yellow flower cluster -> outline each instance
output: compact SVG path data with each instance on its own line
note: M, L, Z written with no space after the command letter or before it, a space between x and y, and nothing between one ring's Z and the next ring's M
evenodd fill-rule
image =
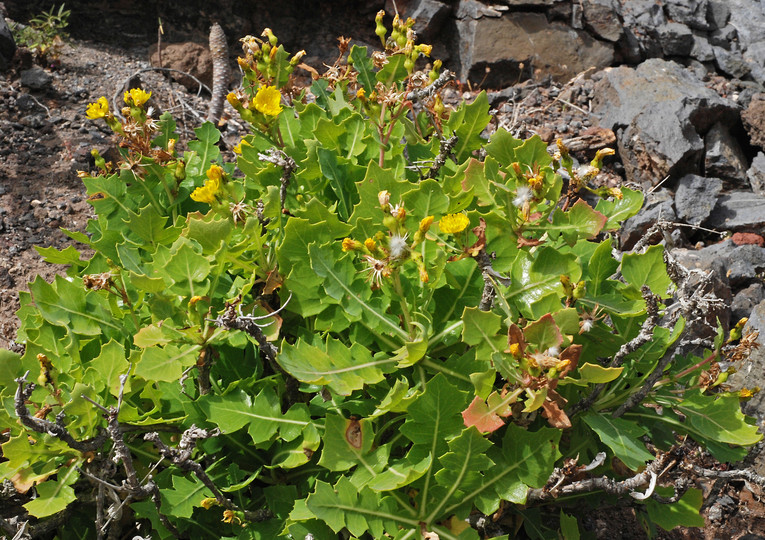
M206 173L208 178L203 187L199 187L194 190L191 195L192 200L209 204L211 204L216 200L215 196L220 189L223 172L222 168L217 165L212 165Z
M91 103L87 106L86 113L87 117L94 120L105 117L109 112L109 106L108 101L106 97L102 96L95 103Z
M151 97L152 93L150 92L146 92L140 88L133 88L124 93L124 100L127 105L131 105L133 106L140 107L148 101Z
M446 234L454 234L463 231L469 224L469 219L465 214L459 213L454 214L449 214L442 217L439 221L439 225L440 231Z
M281 94L277 88L273 86L266 86L264 87L260 87L253 101L253 107L258 111L267 116L276 116L283 110L280 104L281 98Z

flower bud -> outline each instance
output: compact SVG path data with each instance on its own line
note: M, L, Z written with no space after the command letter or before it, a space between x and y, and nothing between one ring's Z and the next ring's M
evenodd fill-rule
M390 202L390 194L387 190L383 190L378 193L378 199L380 206L384 209L388 209L390 205L389 200Z

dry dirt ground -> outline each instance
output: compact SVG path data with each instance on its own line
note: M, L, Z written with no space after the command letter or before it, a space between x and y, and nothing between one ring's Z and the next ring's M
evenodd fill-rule
M64 269L44 263L34 247L65 247L73 243L61 230L83 231L92 212L76 171L92 169L91 149L95 148L108 157L114 142L106 126L85 118L85 106L104 94L117 107L123 88L132 77L138 76L143 87L154 92L154 107L172 111L187 135L206 113L207 95L198 96L150 71L140 72L148 67L148 43L127 48L71 39L63 48L55 69L48 69L53 81L47 90L34 91L21 87L15 73L0 77L0 348L13 346L18 325L15 315L18 293L26 289L26 284L39 275L48 280ZM499 122L520 137L537 132L546 139L579 137L597 124L587 110L592 88L586 80L567 85L527 84L513 102L499 106ZM704 512L708 525L703 529L685 529L659 534L660 539L743 539L765 538L765 507L761 501L763 494L759 487L733 483L701 486L708 497ZM648 536L633 508L596 508L582 523L584 529L597 538L644 539ZM232 117L225 126L224 139L233 142L244 133L244 128ZM475 90L456 87L451 91L454 97L475 95ZM616 162L611 173L612 181L618 178L619 166ZM565 103L555 97L565 96Z

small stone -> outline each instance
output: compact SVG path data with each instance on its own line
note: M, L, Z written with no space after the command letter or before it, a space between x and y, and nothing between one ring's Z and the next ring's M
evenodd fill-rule
M37 208L43 204L43 202L37 199L33 199L30 203L30 206L33 208Z
M720 71L734 78L742 78L749 74L751 70L744 60L740 53L733 51L729 51L719 46L713 46L713 50L715 55L715 61L717 66Z
M20 81L22 86L35 90L43 90L50 86L52 82L52 76L40 67L33 67L21 72Z
M686 25L675 22L669 22L656 29L664 55L669 56L687 56L692 50L694 43L694 37L691 31Z
M731 239L735 245L739 246L746 245L755 245L761 247L765 247L765 240L760 234L741 232L737 232L732 235Z

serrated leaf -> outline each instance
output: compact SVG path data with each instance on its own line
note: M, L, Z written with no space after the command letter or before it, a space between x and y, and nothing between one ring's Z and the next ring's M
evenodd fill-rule
M637 470L644 466L646 462L654 460L654 456L646 450L645 446L640 442L640 438L646 433L646 429L636 423L623 418L616 418L593 412L582 415L582 419L614 453L627 467L633 470Z
M581 386L586 386L590 384L602 384L610 382L614 380L620 376L624 368L622 367L605 367L597 364L585 363L577 368L576 373L579 373L579 378L566 377L561 383L572 383Z
M562 298L564 294L560 278L565 274L573 283L581 278L581 268L574 254L569 253L563 254L557 250L549 247L541 247L533 255L525 251L520 251L511 271L512 282L505 296L507 300L512 302L521 312L533 319L540 317L545 313L536 314L529 308L546 296L552 294Z
M280 429L284 439L293 440L309 425L309 417L304 407L293 406L286 415L282 413L280 403L273 389L265 388L252 397L242 390L236 390L224 395L211 395L205 396L199 400L199 406L205 414L208 419L219 427L223 433L232 433L246 426L249 434L256 445L270 440Z
M563 337L552 315L548 313L542 317L524 327L523 333L527 343L534 346L538 351L543 352L550 348L558 348L563 342Z
M144 349L140 352L140 359L135 368L135 375L147 381L158 381L171 382L179 380L184 370L196 363L201 346L197 344L184 344L180 346L169 344L162 348L155 346Z
M318 464L332 471L345 471L360 463L369 452L372 446L374 435L370 421L366 419L359 420L355 418L347 419L335 414L326 415L324 435L322 439L324 444L321 456Z
M195 163L188 163L186 171L187 175L196 176L200 176L204 174L210 166L210 162L219 158L220 154L220 150L216 144L220 139L221 135L219 131L212 122L205 122L199 127L194 129L197 139L188 142L189 149L197 154L199 161Z
M370 351L358 343L348 346L335 339L328 337L321 347L314 346L300 339L294 344L283 342L277 361L287 372L300 381L329 386L332 390L341 395L348 395L354 390L362 389L364 385L377 383L384 379L385 368L391 369L396 362L395 358L373 359Z
M707 396L698 391L690 391L685 394L684 399L677 404L674 408L686 416L687 421L696 432L719 443L726 443L746 446L754 444L762 438L762 434L758 433L757 426L746 422L746 417L741 413L738 395Z
M202 247L203 253L214 253L219 249L221 242L227 241L232 230L233 226L230 220L222 218L219 214L210 214L206 216L199 214L192 214L187 217L184 235L189 238L196 241Z
M650 499L646 501L646 509L652 522L658 525L666 531L670 531L678 527L705 527L706 523L704 518L701 514L701 507L703 503L703 494L700 489L692 488L687 490L681 498L674 503L666 504ZM662 494L666 497L673 495L670 488L666 494ZM661 493L662 489L657 487L657 491Z
M408 337L405 331L385 313L380 303L383 299L378 295L376 299L371 299L372 293L368 285L358 278L358 273L348 257L338 253L338 249L333 250L329 247L312 244L308 248L312 268L318 277L323 278L323 286L328 296L340 302L348 316L355 320L363 318L371 323L373 327L387 334L395 335L408 342Z
M126 358L124 346L112 339L102 347L99 355L88 363L83 378L83 382L90 385L98 391L106 387L113 396L118 396L120 389L120 376L128 373L129 363Z
M504 426L505 423L495 410L489 407L486 402L481 397L476 396L468 407L462 413L463 420L466 427L474 427L479 431L483 433L491 433Z
M660 245L655 245L646 249L644 253L636 254L625 254L622 260L621 271L626 281L639 289L644 285L648 285L653 293L664 298L667 297L667 290L672 283L667 273L663 257L664 247Z
M33 246L38 253L46 262L51 264L72 265L76 267L82 265L85 261L81 260L80 253L75 247L71 245L62 250L59 250L54 247L47 247Z
M180 229L175 227L165 227L168 217L160 214L154 205L149 204L142 208L137 212L131 212L123 220L129 231L151 246L172 242L180 233Z
M195 507L201 507L202 500L213 496L212 492L200 481L194 475L182 476L173 475L172 480L173 489L167 488L161 490L161 494L163 501L163 507L166 503L172 510L172 515L180 517L188 518L192 516Z
M640 210L643 204L643 195L641 191L625 188L621 188L623 197L612 201L601 199L597 204L595 209L609 217L603 229L608 231L618 229L623 221L637 214Z
M382 472L376 475L367 485L369 489L379 492L386 491L390 491L410 484L423 476L430 467L432 462L432 457L428 456L415 463L413 463L407 458L391 464Z
M502 128L497 130L491 137L489 142L484 147L488 155L493 157L503 166L507 166L517 161L515 149L522 145L523 141L512 136L506 129Z
M48 480L36 486L37 498L23 505L24 508L32 515L38 518L46 517L57 513L64 510L70 503L77 499L74 490L71 486L77 479L79 475L75 469L82 461L77 459L77 463L64 470L59 470L57 480Z
M502 320L500 316L489 311L483 311L477 308L468 307L464 309L461 318L463 322L462 333L462 341L468 345L477 346L477 354L491 355L492 353L501 352L504 348L506 340L506 336L502 335L498 335L502 324Z
M598 235L607 221L606 216L592 209L584 200L579 199L568 211L564 212L557 208L553 213L552 222L539 225L530 225L525 229L532 232L547 233L551 239L555 239L560 235L568 245L572 246L581 239L591 239Z
M481 147L485 141L479 137L492 117L489 113L489 104L487 95L485 91L481 91L472 103L468 104L463 102L458 109L450 115L447 125L459 138L454 150L457 162L461 163L468 159L471 153Z
M368 95L375 89L376 82L374 70L374 64L371 58L367 57L367 46L362 46L352 45L349 56L357 73L357 81L361 83Z

